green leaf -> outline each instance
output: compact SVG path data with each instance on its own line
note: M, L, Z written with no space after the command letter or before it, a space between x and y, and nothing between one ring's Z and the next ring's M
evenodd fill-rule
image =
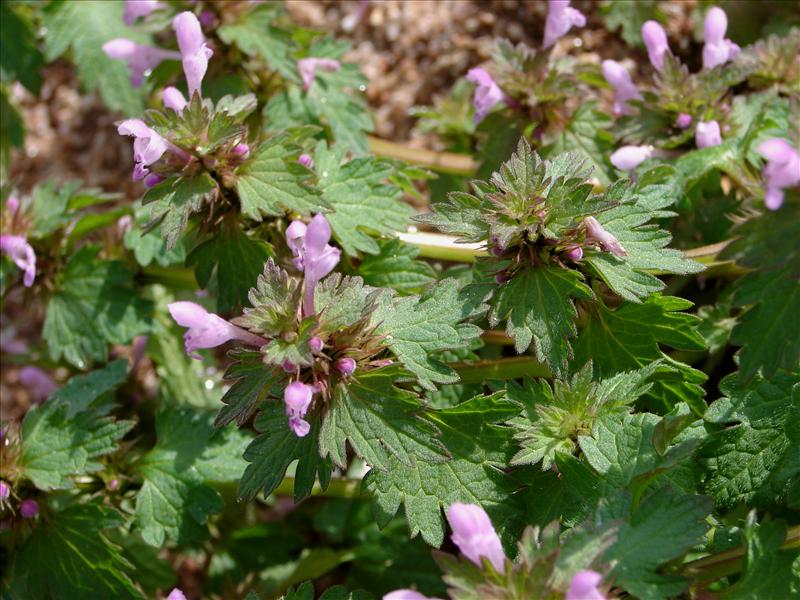
M80 368L84 368L94 360L103 362L107 359L107 347L109 343L124 344L148 330L148 314L151 310L151 304L139 297L132 285L132 274L125 269L120 262L96 259L100 248L87 246L82 248L69 260L57 284L56 290L49 303L42 336L47 340L50 357L54 360L64 359Z
M569 338L574 337L577 331L574 321L577 313L572 299L593 299L592 291L581 281L582 277L577 271L546 266L540 266L524 269L507 282L500 285L494 293L493 305L488 319L493 327L506 319L506 332L514 338L516 351L521 354L533 343L537 359L547 364L558 376L563 376L566 372L568 362L572 355Z
M608 31L620 30L620 35L627 45L631 47L643 47L641 29L646 20L655 20L665 24L666 19L659 7L659 2L655 0L639 0L633 3L622 0L605 0L600 7L600 13Z
M408 376L402 369L395 365L360 373L347 383L341 382L335 387L328 412L323 421L319 439L321 456L329 456L335 465L345 467L347 463L346 442L373 468L385 470L391 467L390 457L394 456L405 465L414 466L419 461L441 462L447 459L447 452L436 437L437 429L420 415L423 408L414 394L396 387L395 382Z
M121 366L124 374L126 367L126 361L117 361L104 371L97 371L81 378L76 378L42 405L31 407L25 417L22 427L22 447L20 457L20 465L24 474L41 490L66 489L73 486L72 478L101 470L103 466L97 459L117 450L119 441L134 425L134 421L124 421L102 416L103 410L90 410L90 404L104 393L118 386L122 380L113 378Z
M464 315L458 296L459 283L453 279L446 279L430 287L419 297L392 297L390 293L385 293L372 316L372 321L377 327L377 332L386 336L386 343L406 368L416 375L421 385L427 389L435 390L435 383L453 383L458 381L458 376L432 353L466 347L481 331L473 325L460 323Z
M19 549L14 559L10 585L13 598L58 598L66 600L83 600L87 598L142 599L142 595L125 572L132 569L132 565L123 558L118 547L109 542L103 530L120 527L124 521L116 511L97 502L85 504L75 504L60 512L47 512L41 516L33 532Z
M103 410L104 407L97 406L95 402L124 383L128 376L128 362L124 359L117 359L104 368L85 375L74 376L61 388L53 394L52 399L65 405L67 409L65 417L69 419L91 408Z
M394 289L401 293L413 293L418 292L427 285L433 282L436 278L433 268L426 262L415 260L420 251L416 247L403 243L396 239L378 241L378 253L374 255L365 255L358 268L357 274L362 277L366 284L376 287Z
M800 475L800 374L778 373L768 381L756 376L747 387L737 388L737 376L735 372L723 379L719 386L725 396L710 406L705 418L707 422L728 426L712 436L703 449L702 454L708 473L705 483L705 489L721 507L730 507L740 503L758 507L768 507L786 502L791 486Z
M548 147L548 157L565 152L572 152L585 159L593 168L593 175L597 177L603 185L608 185L612 180L612 173L605 158L614 150L614 136L608 131L614 123L607 115L598 109L598 102L590 101L581 104L575 112L556 140L554 144Z
M240 500L251 500L261 491L266 498L274 490L283 479L287 469L294 461L298 461L295 472L294 501L298 502L310 494L317 477L321 487L324 491L330 482L332 467L330 459L320 457L319 441L320 419L316 416L311 419L311 431L306 437L299 437L289 428L283 402L274 400L264 404L261 411L255 421L255 426L260 435L249 445L244 454L244 458L249 463L241 479L238 493Z
M574 346L575 356L574 365L581 365L591 359L596 377L606 377L623 371L641 368L659 359L664 360L652 379L654 385L648 395L668 410L678 402L685 401L694 407L703 398L704 392L701 385L707 378L702 372L672 360L662 351L660 344L681 350L698 351L704 348L704 341L696 330L698 317L679 312L692 306L691 302L679 298L653 295L641 304L625 303L613 310L599 302L593 316L581 331Z
M256 150L250 159L236 170L237 182L237 190L241 204L242 215L251 219L260 220L264 217L279 216L288 211L292 211L305 215L315 212L327 212L331 210L329 203L319 196L319 192L307 185L304 180L308 175L308 170L296 162L300 150L295 145L290 134L284 133L271 137Z
M249 300L254 308L245 308L243 316L236 318L234 322L238 325L269 338L280 336L284 331L295 331L295 322L296 312L300 299L301 288L299 280L290 276L270 258L263 267L263 272L250 282L256 285L249 291Z
M705 521L711 510L711 503L706 497L680 494L669 488L664 488L651 494L639 505L620 527L616 542L604 555L605 560L618 562L610 574L617 583L636 597L646 600L679 596L689 583L682 577L673 575L659 575L654 572L659 566L682 555L701 540L709 527Z
M334 211L326 215L336 239L347 253L353 255L358 251L376 254L380 249L369 233L390 237L404 229L413 209L401 201L402 191L396 186L386 182L396 169L386 161L370 157L356 158L342 164L344 150L341 145L329 150L325 142L320 142L314 151L314 167L319 178L318 186L322 193L322 198L332 206Z
M270 248L266 243L249 237L237 225L228 227L224 227L213 237L205 241L193 249L187 259L187 266L194 266L196 279L202 288L208 287L211 277L215 278L217 294L217 312L225 313L240 309L248 304L248 292L264 269L265 263L272 253Z
M201 542L207 535L206 523L209 516L220 511L223 506L219 494L205 483L213 481L234 481L244 469L245 463L239 456L248 440L234 434L214 431L211 413L194 409L174 408L160 412L156 419L156 445L135 464L135 474L142 479L142 486L137 496L134 521L146 543L162 548L167 540L179 543Z
M34 219L32 235L38 238L42 238L52 233L57 229L67 224L69 220L67 210L70 197L80 185L76 182L71 182L65 185L58 185L54 182L49 181L36 186L32 193L31 211Z
M111 59L104 53L102 47L104 43L116 38L128 38L138 43L151 44L151 39L125 25L122 18L124 7L123 3L92 0L73 2L61 0L49 4L43 12L43 26L48 30L44 39L46 60L51 61L64 54L70 47L82 84L90 90L98 90L105 104L111 109L129 115L140 115L143 110L143 99L141 91L132 87L128 68L124 61Z
M141 266L148 266L155 261L158 265L165 267L183 265L186 259L187 251L185 240L179 240L172 250L168 250L166 243L157 232L145 232L137 225L125 233L123 240L126 249L132 250L137 263Z
M278 397L286 383L285 376L274 368L267 367L262 361L260 352L250 351L237 351L231 355L238 360L228 368L224 376L225 380L234 382L224 395L222 401L225 405L220 411L215 421L215 427L225 426L234 421L240 426L244 425L255 413L260 403L269 397Z
M154 186L148 190L142 200L143 204L148 205L150 210L148 228L157 223L161 222L161 235L165 239L167 250L174 248L180 236L188 226L189 217L198 212L219 193L217 185L208 173L204 173L190 177L174 177L166 180Z
M373 493L375 510L379 525L384 526L393 518L401 504L405 504L405 514L412 537L420 533L427 543L439 547L444 539L445 526L441 511L456 502L480 504L488 511L496 528L505 529L519 518L520 508L510 495L516 486L504 470L511 452L511 430L492 424L515 415L520 410L516 404L503 399L500 393L485 397L477 397L449 409L427 413L424 417L441 431L441 441L453 457L444 462L418 461L415 467L406 466L396 458L390 458L388 469L384 471L372 470L364 481L364 488Z
M38 95L41 84L40 70L44 65L44 59L36 44L36 38L32 25L29 20L18 13L10 2L2 2L0 6L0 78L4 82L9 82L17 80L34 95Z

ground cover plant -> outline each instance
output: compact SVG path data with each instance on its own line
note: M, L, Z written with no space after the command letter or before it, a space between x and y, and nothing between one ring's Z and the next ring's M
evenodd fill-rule
M494 40L492 53L412 113L428 150L377 137L369 81L344 38L298 24L281 3L238 0L14 1L2 2L0 90L2 429L0 433L0 537L3 598L187 598L335 600L694 598L727 600L800 598L800 11L791 3L544 2L514 5L541 17L524 41ZM92 122L90 136L119 136L131 147L131 158L98 168L124 172L124 182L102 189L75 178L22 178L34 125L20 98L45 98L56 68L74 74L84 102L98 97L114 123ZM355 31L389 4L363 1L326 7L347 12L345 31ZM611 41L593 53L581 50L595 35Z

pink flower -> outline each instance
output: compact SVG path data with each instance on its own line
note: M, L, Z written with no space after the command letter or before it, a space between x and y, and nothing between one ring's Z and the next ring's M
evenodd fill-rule
M167 150L171 148L171 144L156 132L139 119L128 119L119 123L118 130L119 135L134 136L134 155L135 165L132 178L136 181L144 179L149 172L147 167L158 161Z
M453 531L452 540L463 554L477 566L482 567L482 557L486 557L498 572L503 573L506 559L501 542L487 514L480 505L456 503L450 506L447 512L447 518Z
M618 62L611 60L604 60L602 63L602 72L606 80L615 90L613 109L614 115L627 114L633 112L630 107L626 104L628 100L637 99L641 99L641 94L631 79L630 75L626 69Z
M356 361L352 358L348 357L344 357L337 360L334 365L335 369L341 374L345 376L349 376L353 374L356 369Z
M686 129L691 125L692 121L692 116L686 113L680 113L676 120L676 124L678 128L682 129Z
M596 242L603 251L609 252L619 257L627 256L626 251L613 234L605 230L602 226L595 218L590 216L584 219L584 224L586 228L586 240L592 242Z
M190 99L196 93L201 95L201 84L208 67L208 62L213 53L206 43L198 19L192 12L184 11L174 18L172 24L176 34L181 56L184 73L187 81Z
M34 500L30 499L26 499L21 502L19 507L20 515L24 518L29 519L34 518L38 514L39 508L38 503Z
M384 595L382 600L436 600L436 599L428 597L414 590L406 589L399 589L401 590L396 590Z
M123 18L125 24L129 26L133 25L136 20L141 17L145 17L155 10L161 7L162 3L157 0L125 0L125 8Z
M305 437L310 431L310 424L304 419L312 400L316 388L298 381L288 384L284 391L284 399L286 414L289 418L289 428L299 437Z
M179 54L175 52L138 44L129 39L117 38L105 43L102 48L108 58L126 60L131 74L131 82L134 87L140 86L146 76L164 60L181 58Z
M210 313L198 304L186 301L181 301L168 304L168 309L172 317L180 326L188 328L184 336L186 354L199 360L201 357L195 354L195 350L205 348L212 348L235 339L254 346L261 346L266 344L266 340L234 325L214 314Z
M174 87L170 86L164 89L162 93L163 104L168 108L169 108L180 115L188 103L181 91Z
M24 271L23 280L24 287L31 287L34 281L36 274L36 256L32 247L24 236L10 235L0 235L0 252L7 254L20 270Z
M19 200L16 196L10 195L7 199L6 204L6 208L9 212L11 214L12 218L15 217L20 205Z
M717 7L712 7L705 16L704 29L705 44L703 50L703 69L711 69L736 57L742 49L730 40L724 37L727 29L727 17L725 12Z
M647 48L649 59L654 68L660 71L663 67L664 55L670 52L666 33L660 24L653 20L649 20L642 26L642 34L643 40Z
M585 16L577 10L569 6L571 0L549 0L549 9L545 27L543 47L548 48L553 45L556 41L567 33L573 26L580 27L585 26L586 22Z
M312 353L317 354L322 351L324 344L322 340L319 337L315 336L309 340L309 348L311 349Z
M505 99L505 95L486 70L481 68L473 68L468 71L466 79L476 85L473 99L474 111L474 122L476 125L483 120L493 107Z
M47 372L35 366L26 366L21 369L19 375L20 383L28 389L35 401L40 402L47 398L58 389L58 386Z
M299 155L298 162L299 163L310 169L314 169L314 165L313 158L308 154L303 154Z
M696 144L699 149L720 145L722 142L720 128L718 122L713 120L708 122L698 122L696 127L695 134Z
M331 272L339 261L341 254L340 250L328 244L331 238L331 230L328 222L324 215L317 214L307 227L302 221L293 221L286 230L286 241L294 256L293 263L299 270L304 272L304 289L303 314L307 316L314 314L314 291L317 284L321 279Z
M144 179L144 184L148 189L155 186L164 181L164 177L158 174L150 173Z
M179 588L174 588L169 594L165 600L187 600L183 592Z
M577 572L573 577L567 592L565 596L565 600L606 600L605 596L599 591L598 586L602 580L602 576L594 571L586 570Z
M245 143L238 143L233 149L233 153L242 158L246 158L249 155L250 151L249 145Z
M0 501L6 501L10 496L10 488L4 481L0 481Z
M768 161L763 171L766 186L765 197L765 204L769 210L777 210L782 205L784 197L783 189L800 185L800 153L787 142L779 138L772 138L761 143L756 150Z
M334 59L326 58L305 58L298 61L298 70L302 78L305 91L309 90L315 78L317 69L328 72L335 72L340 70L341 66L340 62Z
M580 261L583 257L583 251L581 247L577 246L568 250L565 254L567 258L575 262Z
M652 156L654 150L653 146L641 146L627 145L621 147L612 154L610 158L611 163L617 168L624 171L632 171L643 162Z

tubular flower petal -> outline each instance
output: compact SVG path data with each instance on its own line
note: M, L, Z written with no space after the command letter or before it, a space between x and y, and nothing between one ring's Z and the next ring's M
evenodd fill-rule
M26 366L21 369L19 375L20 383L28 389L35 401L40 402L47 398L58 389L58 386L47 372L35 366Z
M159 160L170 147L169 142L149 127L142 121L138 119L129 119L119 123L118 130L119 135L134 136L134 155L135 165L133 173L133 180L143 180L149 172L148 166Z
M23 270L23 283L25 287L31 287L34 281L36 274L36 256L32 247L23 236L11 235L0 235L0 251L8 255L19 269Z
M765 203L768 209L777 210L782 205L784 197L784 189L800 185L800 153L787 142L779 137L763 141L758 147L758 153L768 161L763 171L766 186L765 195Z
M302 78L305 91L309 90L315 78L317 70L329 72L335 72L340 70L341 65L338 60L327 58L315 58L311 57L302 59L298 61L298 70Z
M498 572L504 572L506 558L499 538L488 516L481 506L474 504L455 503L450 506L447 512L447 518L453 531L452 540L463 554L477 566L482 567L481 557L486 557Z
M581 247L577 246L577 247L572 248L565 253L566 257L571 260L576 262L581 260L583 257L583 251Z
M598 586L602 580L602 576L594 571L584 570L576 573L571 580L568 590L565 596L565 600L606 600L605 596L599 591Z
M739 46L724 37L727 29L727 17L724 11L717 7L712 7L707 13L704 24L704 30L705 44L703 50L703 68L707 70L723 64L736 57L741 50Z
M114 59L125 60L131 73L131 82L134 87L140 86L146 76L164 60L179 59L181 54L170 51L138 44L129 39L117 38L105 43L102 48L108 57Z
M181 91L174 87L170 86L163 90L162 97L164 105L169 108L180 115L188 103Z
M586 241L597 242L603 251L609 252L619 257L627 256L626 251L613 234L605 230L599 222L592 216L584 218L584 224L586 228Z
M214 314L210 313L198 304L186 301L181 301L168 304L168 309L172 317L180 326L188 328L184 336L186 353L193 358L200 359L195 353L196 349L212 348L235 339L251 345L260 346L265 344L266 340L234 325Z
M345 357L337 360L334 366L337 371L341 374L345 376L350 376L355 372L356 368L356 362L353 358Z
M304 272L304 287L303 314L307 316L314 314L314 291L317 284L321 279L331 272L339 261L341 253L339 249L329 245L331 234L330 226L323 214L317 214L311 221L308 226L299 221L292 222L286 231L286 241L294 256L293 262L297 269Z
M315 389L311 386L298 381L288 384L284 391L284 400L286 413L289 418L289 428L299 437L305 437L310 431L310 424L304 419L312 400Z
M571 0L549 0L549 9L545 27L543 47L548 48L569 31L573 26L580 27L585 26L586 22L585 16L579 11L569 6Z
M10 487L4 482L0 480L0 501L7 500L10 496Z
M187 600L183 592L179 588L174 588L169 594L165 600Z
M473 99L474 111L474 122L476 125L486 117L493 107L505 99L505 95L500 88L485 69L479 68L473 68L468 71L466 78L476 85Z
M719 125L717 121L704 122L700 121L696 127L695 134L696 144L699 149L720 145L722 142L721 134Z
M155 10L161 7L162 3L158 0L125 0L125 6L123 18L125 24L129 26L133 25L138 18L145 17Z
M406 589L401 589L390 592L384 595L382 600L436 600L436 599L428 597L414 590Z
M661 25L655 21L650 20L645 22L642 28L642 38L647 48L649 59L654 68L660 71L663 67L664 55L670 52L666 33Z
M201 95L201 86L203 78L207 70L209 60L214 53L205 42L199 20L192 12L184 11L176 16L172 22L177 38L184 72L188 86L190 98L196 93Z
M613 109L614 114L618 115L625 114L629 114L633 111L627 105L627 100L637 99L641 99L642 97L638 89L632 81L629 72L619 63L612 60L604 60L602 64L602 72L605 79L615 90Z
M613 165L619 169L625 171L632 171L647 159L651 157L654 149L653 146L639 146L627 145L621 147L611 155L610 160Z

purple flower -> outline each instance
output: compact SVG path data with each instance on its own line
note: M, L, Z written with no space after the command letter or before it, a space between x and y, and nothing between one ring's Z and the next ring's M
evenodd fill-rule
M313 158L308 154L304 154L306 153L300 155L297 162L301 164L310 169L314 169L314 165Z
M136 20L141 17L145 17L155 10L161 7L162 3L158 0L125 0L125 6L123 18L125 24L129 26L133 25Z
M28 389L35 401L40 402L47 398L58 389L58 386L47 372L35 366L26 366L21 369L19 375L20 383Z
M482 121L494 106L505 100L505 94L496 83L485 69L481 68L473 68L468 71L466 79L476 85L473 99L474 109L474 122L476 125Z
M6 208L9 212L13 219L15 217L20 205L19 200L16 196L10 195L7 199L6 204Z
M313 353L320 353L324 345L322 340L319 337L315 336L309 340L309 347Z
M501 542L487 514L480 505L456 503L450 506L447 512L447 518L453 531L452 540L463 554L477 566L482 567L482 557L486 557L498 572L503 573L506 559Z
M149 173L144 179L144 185L148 188L154 187L156 185L164 181L164 177L153 173Z
M164 89L162 93L163 104L180 115L188 103L181 91L174 87L170 86Z
M304 419L312 400L316 388L298 381L288 384L284 391L284 399L286 414L289 418L289 428L299 437L305 437L310 431L310 424Z
M174 588L169 594L165 600L187 600L183 592L179 588Z
M399 589L383 595L383 600L436 600L436 599L428 597L414 590L406 589Z
M347 357L336 360L334 367L338 372L344 376L350 376L355 372L356 368L356 362L353 358Z
M0 481L0 501L6 501L10 496L10 488L4 481Z
M192 12L184 11L174 18L172 24L176 34L181 56L184 73L187 81L190 99L196 93L201 95L201 84L208 67L208 62L213 53L206 43L198 19Z
M21 502L19 507L20 515L24 518L29 519L34 518L38 514L39 508L38 503L34 500L30 499L26 499Z
M179 53L138 44L129 39L117 38L105 43L102 48L108 58L126 60L131 74L131 82L134 87L140 86L148 74L164 60L181 58Z
M249 145L245 143L238 143L233 149L233 153L242 158L246 158L249 155L250 151Z
M713 121L705 122L701 121L697 123L695 134L696 144L699 149L720 145L722 142L720 128L718 122L711 120Z
M581 247L576 246L566 251L565 255L568 259L576 262L581 260L583 257L583 251Z
M171 146L170 143L139 119L129 119L119 123L118 130L119 135L134 136L134 155L135 165L132 178L136 181L144 179L149 172L147 167L158 161Z
M626 104L628 100L637 99L641 99L641 94L633 82L629 73L620 63L612 60L604 60L602 63L602 72L605 79L615 90L613 109L614 115L629 114L633 112L630 107Z
M577 10L569 6L571 0L549 0L549 10L545 26L543 47L548 48L554 44L557 40L563 36L574 26L581 27L585 26L586 22L585 16Z
M340 70L341 66L340 62L334 59L326 58L305 58L298 61L298 70L302 78L305 91L309 90L315 78L316 73L318 69L327 72L335 72Z
M763 171L766 186L765 197L765 204L769 210L777 210L782 205L784 197L783 189L800 185L800 153L787 142L779 138L772 138L761 143L756 150L768 161Z
M642 38L647 48L649 59L654 68L660 71L663 67L664 55L670 52L666 33L661 25L657 22L649 19L642 27Z
M613 234L605 230L599 222L592 216L584 218L584 224L586 228L586 240L592 242L597 242L603 251L609 252L619 257L627 256L626 251Z
M210 313L198 304L186 301L181 301L168 304L168 309L172 317L180 326L188 328L184 336L186 354L199 360L201 357L195 354L195 350L203 348L212 348L234 339L238 340L250 345L261 346L267 343L264 339L232 324L215 314Z
M686 129L691 125L692 121L692 116L686 113L680 113L676 120L676 124L678 128L682 129Z
M16 235L0 235L0 252L7 254L17 266L20 269L24 272L23 279L23 283L25 287L31 287L34 281L36 274L36 256L34 250L25 237Z
M742 48L724 37L727 29L727 17L725 12L717 7L712 7L705 16L704 29L705 44L703 50L703 69L710 69L723 64L737 56Z
M286 241L294 256L293 263L297 269L304 272L304 289L303 314L307 316L314 314L314 291L318 282L333 270L340 258L340 250L328 244L331 238L331 230L328 222L324 215L317 214L307 227L302 221L293 221L286 231Z
M621 147L612 154L610 158L611 163L617 168L624 171L632 171L643 162L652 156L654 148L650 145L642 146L627 145Z
M576 573L571 580L569 587L565 596L565 600L606 600L605 596L599 591L598 586L602 580L602 576L594 571L584 570Z

